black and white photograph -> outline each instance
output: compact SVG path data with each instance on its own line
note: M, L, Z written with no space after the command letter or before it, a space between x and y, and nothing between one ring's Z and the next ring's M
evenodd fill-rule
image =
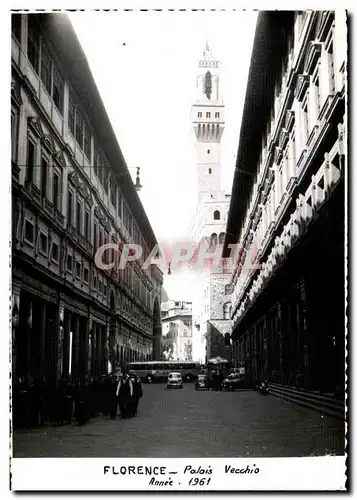
M346 490L347 424L346 415L348 172L348 41L349 13L345 10L134 9L100 10L13 10L8 12L11 62L11 164L9 204L10 310L10 489L17 491L133 491Z

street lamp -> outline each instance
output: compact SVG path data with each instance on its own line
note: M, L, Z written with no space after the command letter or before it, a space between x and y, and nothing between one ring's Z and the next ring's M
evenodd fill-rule
M140 167L136 167L137 169L136 177L135 188L138 193L141 190L142 186L140 182Z

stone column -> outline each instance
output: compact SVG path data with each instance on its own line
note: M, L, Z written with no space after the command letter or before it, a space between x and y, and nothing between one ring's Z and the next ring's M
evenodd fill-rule
M93 363L93 318L91 314L89 312L88 319L88 345L87 366L87 373L93 376L92 361Z
M110 359L110 355L109 357L110 352L109 347L109 323L107 322L102 328L103 335L102 346L103 344L102 367L102 373L104 374L108 374L108 362Z
M101 366L102 354L102 325L98 323L96 323L96 374L100 377L102 373L101 374L101 370L102 364Z
M70 357L73 355L70 351L70 338L72 314L69 310L65 310L64 315L64 330L63 353L63 376L66 380L70 372L69 371Z
M48 363L51 361L46 359L45 354L46 327L46 311L47 303L43 301L40 308L40 326L39 330L40 336L40 358L39 375L43 380L47 378L48 372Z
M92 349L91 358L91 374L93 377L97 376L97 364L96 360L97 356L97 323L94 321L92 321L92 325L91 344Z
M72 368L73 366L72 372L73 376L77 378L80 374L79 359L79 351L80 329L80 316L77 314L74 315L73 339L73 343Z
M279 383L283 383L283 349L282 328L282 317L281 306L281 302L278 302L277 307L277 332L278 336L279 352L279 360L280 372Z
M56 382L61 379L64 373L64 313L64 304L60 302L57 309L56 318L56 330L57 334L56 341L57 345L56 356L57 361L56 378Z
M18 339L20 316L20 287L17 285L13 285L12 288L12 343L10 351L10 356L12 360L12 373L14 377L17 372L17 351Z

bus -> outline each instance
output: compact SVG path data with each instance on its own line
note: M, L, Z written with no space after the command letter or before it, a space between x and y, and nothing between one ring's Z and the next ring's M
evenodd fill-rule
M181 373L183 380L187 382L196 380L199 373L201 373L201 366L199 363L190 361L149 361L145 362L134 362L128 363L128 371L134 372L145 382L151 383L152 382L166 382L169 373L174 372Z

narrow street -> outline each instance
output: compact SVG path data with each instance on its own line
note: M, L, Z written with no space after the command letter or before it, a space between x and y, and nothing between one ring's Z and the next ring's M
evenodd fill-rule
M87 425L80 427L75 423L62 427L50 427L14 432L14 457L219 457L277 457L344 454L344 423L291 403L271 395L266 397L254 391L228 392L197 392L193 384L185 384L183 390L167 390L165 385L143 385L144 396L140 404L138 417L130 420L122 420L118 417L113 421L101 416L91 420Z

